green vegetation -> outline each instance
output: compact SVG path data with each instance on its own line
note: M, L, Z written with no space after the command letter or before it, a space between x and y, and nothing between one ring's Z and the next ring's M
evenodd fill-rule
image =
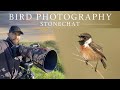
M61 63L60 62L60 58L59 58L58 59L58 61L55 69L51 72L47 73L42 70L34 65L31 69L31 70L34 74L35 75L35 79L64 79L65 78L64 73L64 69ZM40 42L22 42L20 43L26 46L30 46L32 44L36 44L36 43L40 45L40 47L46 48L47 47L51 48L55 50L56 50L56 51L58 55L58 57L59 57L59 49L58 48L55 41L46 41L42 43Z
M64 74L58 71L59 70L55 71L55 70L51 72L47 73L46 73L40 69L34 66L34 67L31 68L31 72L32 70L35 76L35 79L64 79L65 78Z

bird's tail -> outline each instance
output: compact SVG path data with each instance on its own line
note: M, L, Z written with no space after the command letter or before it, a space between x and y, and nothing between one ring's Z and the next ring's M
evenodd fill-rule
M101 63L102 63L104 68L106 69L107 66L104 60L102 59L101 58Z

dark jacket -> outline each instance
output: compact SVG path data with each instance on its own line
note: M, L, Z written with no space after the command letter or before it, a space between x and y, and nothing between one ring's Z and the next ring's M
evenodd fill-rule
M0 40L0 79L15 79L18 75L19 71L20 67L19 69L20 61L15 59L14 60L14 56L11 48L14 44L11 42L9 38L5 39L7 40Z

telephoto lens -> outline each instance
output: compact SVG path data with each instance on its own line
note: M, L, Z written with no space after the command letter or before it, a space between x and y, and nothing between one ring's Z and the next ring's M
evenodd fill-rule
M41 69L46 72L50 72L53 71L57 64L57 54L55 50L50 49L46 48L34 47L29 47L21 45L19 47L19 52L21 55L22 56L30 59L33 63L33 64Z

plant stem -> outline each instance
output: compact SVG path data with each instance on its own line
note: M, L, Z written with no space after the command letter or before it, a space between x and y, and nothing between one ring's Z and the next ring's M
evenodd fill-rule
M85 62L85 60L83 60L83 58L79 55L72 53L72 54L81 58L82 59L73 58L80 61ZM103 80L104 78L104 77L99 70L96 70L96 72L100 75ZM88 61L88 65L89 65L93 68L95 67L90 63ZM80 52L80 51L77 47L76 45L75 47L78 52L79 54Z

